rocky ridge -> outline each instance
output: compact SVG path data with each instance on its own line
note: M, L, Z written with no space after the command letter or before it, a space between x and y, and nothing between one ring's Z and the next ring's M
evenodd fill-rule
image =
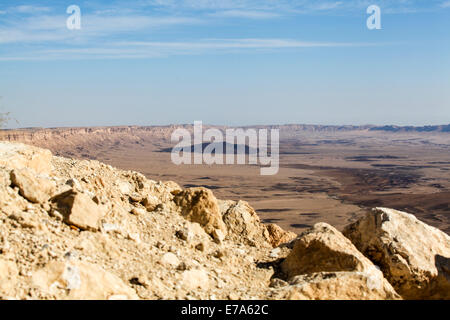
M343 234L331 226L321 222L300 236L287 232L275 225L263 225L255 211L245 201L218 200L210 190L203 188L183 189L174 182L159 182L151 180L136 172L119 170L96 161L76 160L52 156L50 151L22 144L0 142L0 298L5 299L403 299L448 299L450 243L448 235L417 220L414 216L393 210L378 208L356 223L347 227Z
M32 128L0 130L0 141L19 142L46 148L58 150L63 145L69 147L74 147L80 145L80 140L85 144L94 146L100 143L122 141L130 143L139 143L146 139L166 141L169 142L173 131L178 128L182 128L187 130L192 133L194 127L190 124L183 125L149 126L123 126L101 127L72 127L50 128ZM404 126L386 126L364 125L360 126L346 125L315 125L293 124L280 125L253 126L250 128L263 129L279 129L281 139L290 139L301 133L328 133L330 134L355 132L361 134L369 132L373 133L378 132L390 134L399 133L441 134L448 134L450 131L450 124L437 126L426 126L422 127ZM233 127L203 124L203 129L214 128L223 131Z

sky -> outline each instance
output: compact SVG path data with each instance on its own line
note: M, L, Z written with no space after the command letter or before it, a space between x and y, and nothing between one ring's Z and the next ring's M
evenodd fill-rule
M19 1L1 0L0 8L0 112L11 112L7 128L37 127L186 124L199 120L209 124L241 126L248 125L297 123L335 125L351 124L398 125L429 125L450 123L450 0L349 0L345 1L321 0L210 0L48 1ZM381 29L369 29L367 8L372 5L380 7ZM73 4L80 8L80 29L68 29L67 22L73 13L66 10Z

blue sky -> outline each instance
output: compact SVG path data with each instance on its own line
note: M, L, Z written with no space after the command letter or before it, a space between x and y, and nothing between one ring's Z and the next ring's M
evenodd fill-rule
M18 123L11 121L8 127L123 125L150 125L192 122L199 119L206 123L234 125L300 123L321 124L384 124L417 125L450 123L450 0L389 0L377 1L353 0L343 1L321 0L220 0L43 1L1 1L0 6L0 81L1 111L9 111ZM373 3L381 8L382 30L370 30L366 27L367 7ZM81 30L67 30L67 7L74 4L81 8Z

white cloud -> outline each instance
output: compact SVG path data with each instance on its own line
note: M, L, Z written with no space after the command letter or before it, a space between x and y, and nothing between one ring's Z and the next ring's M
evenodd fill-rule
M40 43L77 39L87 41L94 40L100 37L102 38L128 32L137 32L145 29L145 31L169 26L193 24L201 23L201 20L187 17L153 17L138 15L110 16L91 15L87 14L82 16L81 30L71 31L67 30L66 25L67 16L35 16L18 20L10 20L8 27L0 27L0 44L11 43Z
M212 11L225 15L231 12L239 12L244 18L244 12L249 12L245 16L252 19L254 18L254 13L261 13L280 15L295 12L306 12L330 10L334 9L340 6L344 2L338 1L331 2L326 0L311 1L309 0L226 0L171 0L167 1L159 0L151 0L146 2L149 6L174 9L177 8L183 10ZM359 0L355 0L347 2L359 2Z
M160 0L151 0L144 3L150 6L170 8L181 8L195 10L251 10L262 10L271 11L276 10L303 9L309 8L312 10L323 10L335 8L344 2L340 1L320 0L310 1L312 0L170 0L166 1ZM349 0L348 3L359 3L361 0Z
M21 6L14 7L10 9L11 11L20 13L29 14L34 14L52 11L50 7L37 6L25 5L19 5Z
M258 19L268 19L280 17L280 14L272 12L261 11L257 11L235 10L224 10L226 11L221 11L215 12L210 14L210 16L227 18L237 18Z
M0 30L0 44L17 43L43 42L49 42L60 41L64 40L68 38L68 36L61 32L56 33L54 32L43 32L35 33L27 32L20 30Z
M311 7L312 9L321 11L326 10L331 10L337 8L342 5L343 2L339 1L335 2L328 2L320 3L316 5Z
M441 6L443 8L450 8L450 1L446 1L442 3Z
M113 5L105 9L98 5L94 5L88 9L82 11L81 30L67 30L66 25L67 14L63 11L58 15L50 13L51 9L47 7L21 6L5 9L8 14L12 9L23 14L5 15L0 22L0 47L3 52L3 59L10 59L8 53L21 59L35 59L39 57L59 59L71 58L129 58L152 57L185 54L195 54L215 52L231 52L249 50L281 50L320 47L336 47L370 45L361 43L305 42L287 39L231 39L201 40L186 42L156 42L137 41L149 39L159 28L180 27L193 24L211 26L218 16L224 19L272 19L287 15L304 14L305 12L324 13L333 10L342 10L351 6L364 6L372 0L353 0L348 2L327 0L308 1L304 0L291 1L280 0L153 0L146 2L147 6L138 11L137 2L131 1L122 12L119 7ZM110 43L114 39L138 39L134 42ZM47 51L36 51L44 47L51 49ZM409 4L412 0L403 0L402 3ZM379 0L386 4L392 0ZM23 44L29 45L25 52ZM197 10L194 14L191 10Z
M331 47L354 46L359 44L353 43L325 42L307 42L289 39L255 39L250 38L246 39L211 39L194 42L119 42L114 45L128 47L132 46L137 47L160 48L191 49L268 49L293 48Z
M327 13L334 12L354 12L366 9L369 5L374 4L374 0L315 0L148 0L143 2L146 6L155 7L162 10L175 10L179 12L194 11L220 14L221 11L224 16L228 12L248 12L247 17L253 19L252 12L266 12L280 16L284 15L301 14ZM434 10L439 7L438 3L444 1L442 7L448 6L449 0L377 0L376 3L385 10L395 13L409 13Z
M163 27L177 25L195 24L201 22L199 19L187 17L168 16L166 17L154 17L134 15L122 16L103 16L85 15L83 18L83 23L86 29L89 29L93 31L111 32L122 31L129 31Z
M260 52L278 50L309 48L325 48L342 47L373 46L378 44L364 43L311 42L307 42L290 39L210 39L188 42L125 42L107 43L102 46L90 47L76 47L60 49L56 48L29 52L25 55L19 56L15 55L11 56L4 55L0 57L0 61L19 60L55 60L102 59L138 59L162 57L181 55L211 54L215 53L228 54L259 51Z

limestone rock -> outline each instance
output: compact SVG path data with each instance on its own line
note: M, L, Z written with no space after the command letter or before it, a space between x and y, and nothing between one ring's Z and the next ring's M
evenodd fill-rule
M298 275L308 274L320 272L359 271L363 272L374 268L373 264L361 253L356 249L354 245L337 230L333 227L325 223L317 223L314 227L300 235L296 241L291 252L282 264L282 270L287 276L291 278Z
M281 227L275 224L270 224L266 226L266 227L269 234L269 240L271 244L274 248L279 246L282 244L290 242L295 239L296 239L297 235L295 233L283 230Z
M214 239L216 243L221 244L225 239L226 235L219 229L214 229L211 235Z
M236 241L244 241L248 244L253 245L267 245L269 242L269 234L265 226L261 223L259 218L254 209L245 201L238 201L230 206L223 216L223 219L227 227L229 237Z
M450 299L450 237L443 232L420 221L413 215L391 209L378 208L367 213L365 217L345 228L344 233L362 253L379 266L388 280L402 297L406 299Z
M0 142L0 166L12 169L19 169L27 168L33 170L37 174L44 174L49 175L53 169L51 162L52 158L51 151L18 143L14 143Z
M180 262L176 255L170 252L167 253L162 256L161 260L161 264L165 265L166 266L177 267L180 263Z
M88 195L74 191L69 191L53 198L52 202L57 206L57 210L63 214L65 222L73 225L83 230L92 230L94 231L99 229L99 221L105 214L105 209L101 206L97 205Z
M187 222L186 228L188 231L193 237L193 238L204 239L205 237L205 240L208 236L205 232L205 230L197 223L193 223L189 222L188 224Z
M278 247L272 250L271 251L269 255L269 257L274 259L279 257L280 253L281 253L281 249Z
M190 291L190 290L194 290L200 288L206 290L208 289L210 285L208 273L205 270L201 269L196 269L192 270L184 271L182 277L182 285L184 289Z
M176 236L180 239L189 242L192 240L193 236L193 234L186 228L184 229L179 230L176 232Z
M145 196L142 201L142 205L146 208L146 210L150 212L154 211L161 202L158 198L153 195L149 194Z
M179 193L183 190L176 182L172 181L166 181L168 182L164 182L164 184L167 189L167 191L174 195L178 194Z
M142 208L134 207L131 211L131 213L137 216L144 216L147 212L146 210Z
M40 177L35 175L31 170L25 168L23 169L18 169L12 170L10 175L11 181L13 185L18 187L22 196L31 202L36 203L46 203L56 190L56 183L46 178Z
M174 183L168 182L169 183L159 181L158 182L151 180L144 180L146 181L141 181L142 187L138 187L139 192L145 196L150 195L152 196L152 202L154 202L156 198L157 200L156 206L162 203L166 203L173 200L174 194L178 192L175 190L181 191L181 187ZM148 211L153 211L152 209Z
M124 181L120 181L116 182L119 192L125 195L129 195L132 191L133 189L132 185L128 182Z
M99 266L85 262L63 262L55 261L49 263L43 268L35 272L32 277L32 283L41 290L43 294L52 296L56 295L61 296L66 299L83 300L105 300L112 299L117 296L121 296L128 299L137 299L136 293L119 278L115 275L102 269Z
M218 204L219 208L220 213L221 211L222 217L230 208L230 207L235 205L236 203L236 201L230 200L223 200L217 199Z
M226 227L221 216L216 198L210 190L203 188L191 188L177 194L174 199L174 201L181 209L181 213L188 221L199 223L205 230L209 234L213 236L216 232L214 231L217 229L225 235L227 232Z
M274 299L303 300L396 300L401 298L386 281L379 272L375 272L373 268L373 272L323 272L297 276L292 279L289 286L285 286L275 291Z
M143 201L144 199L144 198L141 194L136 192L133 192L129 194L129 198L131 202L134 202L139 203Z

